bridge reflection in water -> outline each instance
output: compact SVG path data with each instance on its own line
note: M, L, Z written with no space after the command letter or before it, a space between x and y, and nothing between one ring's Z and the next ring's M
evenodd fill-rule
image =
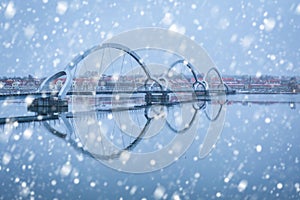
M166 166L182 155L196 137L202 136L203 141L199 147L199 156L203 158L211 151L216 144L221 132L209 130L209 127L216 127L215 125L220 123L225 113L226 106L234 104L240 104L244 105L257 104L263 106L273 104L285 104L293 110L298 102L282 101L278 100L270 101L253 99L241 100L234 98L225 101L221 101L216 99L208 99L196 100L179 104L177 103L133 106L112 108L111 104L108 104L106 98L99 97L97 101L97 109L93 110L74 113L68 111L64 112L54 112L42 110L35 110L31 107L28 107L28 111L35 111L35 115L29 116L20 116L0 118L0 123L2 127L7 126L12 126L16 121L19 125L26 124L38 123L34 126L41 125L52 134L62 139L80 153L98 160L105 164L118 170L130 172L139 172L141 165L136 163L143 161L143 170L149 171ZM215 112L212 112L212 106L216 106ZM153 155L159 152L160 156Z
M216 143L222 128L224 121L225 113L224 96L220 95L214 96L193 96L187 97L186 92L180 93L181 96L171 93L157 92L146 93L145 97L141 96L128 95L120 92L107 97L84 94L80 93L72 95L72 100L69 105L71 112L58 114L56 112L64 108L65 102L56 106L52 106L41 107L40 104L34 105L30 104L30 110L39 112L39 116L51 113L59 116L65 127L66 132L62 133L60 129L56 129L50 126L49 122L43 122L44 126L54 134L67 139L67 142L84 153L101 161L105 164L118 170L129 172L139 173L160 169L170 164L180 157L187 149L201 130L207 132L203 144L199 149L199 155L202 159L210 152ZM165 95L170 95L171 99L163 100L159 98ZM49 108L49 111L45 111L44 108ZM47 103L50 98L45 98ZM142 166L138 163L143 163ZM42 99L35 99L39 101Z
M29 116L19 116L0 118L0 125L5 126L13 125L16 121L20 125L26 123L37 123L45 127L50 133L61 138L80 152L99 160L105 164L119 170L131 172L142 172L140 167L135 167L141 160L145 163L142 167L143 171L151 171L166 166L182 155L193 141L198 134L204 134L210 123L218 123L224 114L226 102L216 101L212 99L208 100L196 100L179 104L175 103L165 105L159 104L151 105L129 106L117 107L113 108L107 104L107 99L99 97L97 103L97 109L87 111L69 112L52 112L52 108L47 112L44 110L36 110L32 107L28 107L28 111L35 111L35 115ZM207 132L203 146L199 150L202 157L206 156L211 150L217 141L219 135L214 135L215 131ZM217 106L216 112L212 112L212 106ZM158 152L160 156L155 155ZM155 165L152 163L155 159Z

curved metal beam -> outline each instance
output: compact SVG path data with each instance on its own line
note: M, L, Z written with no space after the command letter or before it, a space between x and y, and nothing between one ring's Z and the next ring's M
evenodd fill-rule
M38 90L40 92L46 89L46 86L52 81L62 76L67 76L65 83L61 89L58 95L59 98L63 99L66 95L72 84L73 79L74 75L71 74L72 70L77 68L79 62L83 60L85 58L92 53L97 51L101 49L110 48L117 49L122 51L130 55L142 68L149 80L152 80L158 83L159 83L156 79L152 77L150 72L147 66L146 65L139 56L139 55L127 47L123 45L115 43L103 43L105 44L95 46L81 53L74 58L65 68L65 70L61 71L58 72L44 80Z
M44 80L38 89L38 92L41 92L46 89L47 85L49 87L50 82L51 82L60 77L67 75L66 71L62 70L64 71L60 71L50 76Z
M198 82L198 77L197 79L196 71L193 65L187 61L183 59L179 60L178 60L172 64L171 65L168 72L169 73L172 68L176 65L181 63L185 65L185 66L189 68L195 80L195 82Z
M182 134L189 130L193 124L195 120L196 116L198 112L198 110L197 109L193 109L195 110L191 120L186 127L183 128L178 130L179 129L174 128L169 122L170 121L166 120L166 123L169 129L175 133L178 134Z
M219 71L218 72L217 68L213 67L209 69L204 78L204 81L205 79L206 83L208 83L207 86L208 88L207 89L209 90L209 84L211 84L207 81L206 80L208 75L213 71L216 73L220 80L220 82L222 85L223 87L224 85L223 80L221 75Z
M70 71L68 70L65 71L66 75L66 79L65 82L59 92L58 97L60 99L64 99L66 96L69 89L71 88L73 79L71 73L72 72L68 72Z

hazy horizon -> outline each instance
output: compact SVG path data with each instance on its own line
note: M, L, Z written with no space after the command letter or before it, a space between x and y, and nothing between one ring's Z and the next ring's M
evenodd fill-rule
M50 1L45 0L36 2L16 1L3 1L0 6L0 48L1 52L0 59L0 76L17 76L28 74L38 77L45 77L63 69L78 53L102 42L107 38L128 30L144 27L160 27L180 32L193 39L204 48L222 73L235 75L244 74L292 75L300 73L300 53L298 40L300 25L300 4L292 0L273 2L259 1L249 2L233 1L227 2L215 0L211 1L204 1L199 3L192 1L181 2L171 1L124 1L115 3L98 1L81 3L76 1Z

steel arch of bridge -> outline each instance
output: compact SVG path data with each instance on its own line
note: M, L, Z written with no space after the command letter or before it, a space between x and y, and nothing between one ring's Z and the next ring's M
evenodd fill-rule
M64 99L66 95L72 84L73 79L75 75L75 71L78 64L81 61L92 53L93 53L101 49L110 48L120 50L131 56L140 66L142 68L148 79L146 80L152 80L156 82L159 82L154 78L152 77L150 72L147 66L146 65L139 56L138 54L131 50L127 47L123 45L115 43L103 43L105 44L95 46L83 52L78 55L66 66L64 70L58 72L50 76L46 79L43 81L38 90L39 92L43 92L52 81L63 76L66 76L66 80L63 86L60 90L58 94L59 99Z
M152 77L151 73L149 69L146 64L142 61L141 57L134 51L127 47L123 45L115 43L103 43L105 44L95 46L82 52L78 55L66 66L64 70L58 72L50 76L43 81L38 90L38 92L43 92L50 88L49 87L50 83L56 79L61 77L66 76L66 80L62 87L59 91L57 95L59 99L64 99L66 96L72 85L73 80L75 77L75 73L77 69L79 63L88 56L93 53L99 50L103 49L110 48L122 51L127 54L131 56L139 65L143 70L147 77L146 82L150 80L156 82L161 87L162 87L160 83L156 78ZM192 86L195 91L197 86L198 85L202 85L201 86L205 92L209 89L207 83L204 81L199 81L197 77L198 73L193 65L184 59L181 59L176 61L169 67L169 71L177 64L181 63L188 68L195 81ZM216 71L219 76L220 76L218 69L214 68L208 71L210 72L212 70Z

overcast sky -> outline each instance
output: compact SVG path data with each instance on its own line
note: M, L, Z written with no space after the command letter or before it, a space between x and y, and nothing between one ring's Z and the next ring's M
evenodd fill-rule
M195 39L198 43L202 45L223 74L245 74L300 75L300 44L299 39L300 31L300 3L296 0L288 0L268 1L264 0L246 1L237 0L227 1L219 0L189 1L163 0L133 1L84 1L80 0L64 1L45 0L25 1L0 1L0 76L24 76L29 74L39 77L47 76L59 70L64 69L65 65L79 52L100 43L106 38L124 31L141 27L160 27L175 30Z

